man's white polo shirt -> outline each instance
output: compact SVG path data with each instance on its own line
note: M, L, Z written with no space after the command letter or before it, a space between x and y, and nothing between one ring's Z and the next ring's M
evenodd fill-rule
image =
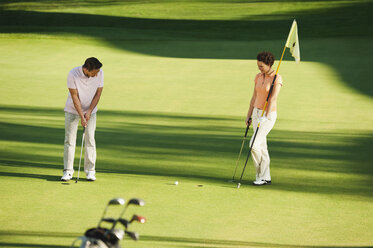
M98 88L104 87L104 73L101 68L99 72L96 77L88 77L84 75L82 65L74 68L69 72L67 80L67 87L71 89L77 89L83 113L84 114L87 112L94 97L96 93ZM75 108L70 92L69 91L64 111L78 115L78 113ZM93 113L97 113L97 105L92 112Z

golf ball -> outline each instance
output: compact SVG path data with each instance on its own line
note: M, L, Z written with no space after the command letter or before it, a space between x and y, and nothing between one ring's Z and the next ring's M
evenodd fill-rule
M179 184L177 180L176 182L175 180L174 185L178 185Z

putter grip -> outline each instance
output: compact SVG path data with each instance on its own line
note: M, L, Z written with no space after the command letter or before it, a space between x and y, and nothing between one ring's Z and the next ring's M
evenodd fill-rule
M246 133L245 131L245 136L243 137L247 137L247 134L249 129L250 123L248 126L247 124Z
M83 127L83 134L85 131L85 127Z

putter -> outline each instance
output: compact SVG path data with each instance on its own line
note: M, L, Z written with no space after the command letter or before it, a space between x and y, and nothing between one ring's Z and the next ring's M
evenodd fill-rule
M123 205L125 204L125 200L122 198L113 198L113 199L109 201L104 211L100 221L99 222L97 227L99 228L102 221L107 222L114 223L115 221L115 219L111 218L106 218L106 219L104 218L107 212L108 207L112 205ZM112 220L114 221L111 221Z
M238 166L238 162L242 153L242 152L244 145L244 144L246 140L247 135L249 128L250 125L247 125L244 137L242 143L238 158L236 161L236 164L232 180L229 182L234 182L235 180L236 171Z
M78 182L79 178L80 169L81 165L81 160L82 156L83 148L85 133L85 127L83 127L82 143L81 147L81 151L79 163L78 174L77 178L75 182L76 183Z
M252 148L257 134L260 126L260 124L259 124L255 132L252 143L249 150L244 166L243 170L241 174L241 176L237 185L237 188L240 188L241 184L241 182L243 175L245 171L246 166L251 153ZM264 111L263 112L264 114Z

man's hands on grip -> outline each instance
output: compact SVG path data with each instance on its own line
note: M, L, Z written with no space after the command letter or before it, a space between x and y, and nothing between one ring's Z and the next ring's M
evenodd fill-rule
M88 113L84 114L84 116L87 122L88 122L91 116L91 113L90 112L86 112Z
M83 117L81 117L81 123L83 127L87 127L88 122L91 117L91 113L90 112L86 112L88 113L85 113Z
M81 124L83 127L87 127L88 122L84 117L82 118L81 119Z
M85 114L82 118L81 116L81 123L82 127L87 127L88 121L85 117Z

